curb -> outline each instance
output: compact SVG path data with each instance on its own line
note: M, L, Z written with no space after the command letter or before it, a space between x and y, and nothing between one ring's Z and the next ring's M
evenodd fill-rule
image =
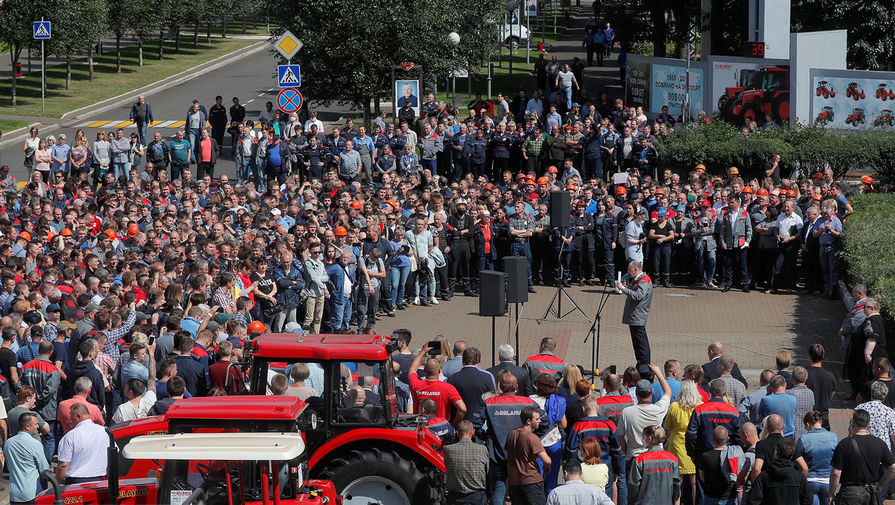
M157 92L165 90L191 80L222 67L247 56L264 50L268 45L267 41L261 41L238 50L221 56L204 64L198 69L189 69L164 79L99 102L64 113L60 119L80 119L81 114L90 113L101 113L119 106L131 100L134 95L149 91Z
M4 149L7 147L17 143L23 142L28 135L31 127L37 126L42 129L49 129L51 130L57 128L59 124L55 124L45 125L41 123L33 123L29 125L9 132L4 132L3 136L4 140L0 141L0 149Z

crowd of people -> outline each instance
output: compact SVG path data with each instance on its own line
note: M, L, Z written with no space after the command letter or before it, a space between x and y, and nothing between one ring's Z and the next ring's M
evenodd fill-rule
M219 95L207 110L196 100L188 108L184 129L168 140L156 129L150 141L151 106L140 96L130 112L137 131L98 132L92 144L83 131L42 136L35 126L23 146L27 180L19 182L0 166L0 333L0 391L7 403L6 428L13 451L25 451L47 464L59 450L57 474L71 482L101 475L96 453L83 453L83 441L105 437L86 424L127 421L165 408L175 398L226 392L229 360L253 331L374 332L376 323L400 310L437 305L457 294L479 296L478 271L497 268L506 255L524 256L529 263L528 286L613 284L632 262L642 263L656 285L731 289L796 290L836 297L843 220L853 211L847 195L851 192L889 190L866 176L857 189L834 179L832 170L800 181L787 178L777 155L752 179L742 178L737 167L714 167L714 175L701 163L684 175L663 169L653 144L677 122L666 110L654 119L603 94L592 100L571 67L549 74L546 90L499 97L493 104L478 97L462 111L428 96L417 112L408 102L391 122L383 112L370 131L350 121L326 134L315 110L286 116L268 106L255 123L236 97L228 109ZM579 469L565 446L538 451L552 491L561 467L547 458L569 459L566 481L604 471L587 466L621 452L629 458L612 463L607 490L622 504L629 486L612 484L628 475L633 503L651 503L655 473L661 445L676 435L658 425L678 394L658 394L655 407L641 409L637 380L629 384L634 411L628 425L618 411L618 447L592 443ZM562 425L561 441L575 440L573 419L557 419L556 390L579 395L581 411L592 413L578 380L556 384L536 373L514 387L507 374L491 374L493 389L507 395L519 389L533 395L539 412L525 411L523 425ZM550 203L556 191L570 193L570 227L551 227ZM516 488L533 478L530 455L509 483L516 504L538 494ZM850 340L852 384L865 382L857 338ZM503 462L505 437L491 435L488 458ZM220 172L227 133L236 177ZM866 336L871 358L881 357L885 345ZM538 449L531 436L520 434L512 446ZM478 433L477 411L469 407L465 415ZM494 504L503 499L499 486L489 493ZM644 378L656 374L664 392L663 373L640 371ZM30 500L27 484L14 495ZM698 447L711 450L707 431ZM485 429L504 430L494 419ZM510 471L494 464L491 473Z

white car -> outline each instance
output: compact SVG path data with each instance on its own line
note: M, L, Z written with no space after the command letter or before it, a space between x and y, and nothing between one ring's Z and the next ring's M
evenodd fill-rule
M521 43L527 43L530 38L530 33L527 27L517 19L511 24L508 16L507 22L501 26L501 39L502 43L515 49L519 47Z

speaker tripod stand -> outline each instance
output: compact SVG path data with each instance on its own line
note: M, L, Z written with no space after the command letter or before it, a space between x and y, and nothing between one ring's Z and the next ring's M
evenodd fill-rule
M577 311L589 322L593 325L594 321L590 318L566 290L563 284L564 270L562 259L563 252L564 252L565 243L561 238L560 251L557 259L557 263L559 267L559 278L557 282L557 288L543 316L535 321L539 324L548 319L548 315L552 314L558 319L562 319L571 314ZM572 306L567 312L563 313L562 306L564 296Z
M599 348L601 332L601 315L612 292L604 284L597 306L597 310L589 330L584 340L585 344L593 336L591 349L592 353L591 357L592 383L598 374L597 366L599 355Z

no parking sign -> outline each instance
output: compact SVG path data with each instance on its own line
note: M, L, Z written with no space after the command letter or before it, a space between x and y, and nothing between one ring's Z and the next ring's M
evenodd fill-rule
M277 104L279 109L286 114L290 114L294 112L298 112L301 108L303 100L301 93L296 88L284 88L279 93L277 97Z

